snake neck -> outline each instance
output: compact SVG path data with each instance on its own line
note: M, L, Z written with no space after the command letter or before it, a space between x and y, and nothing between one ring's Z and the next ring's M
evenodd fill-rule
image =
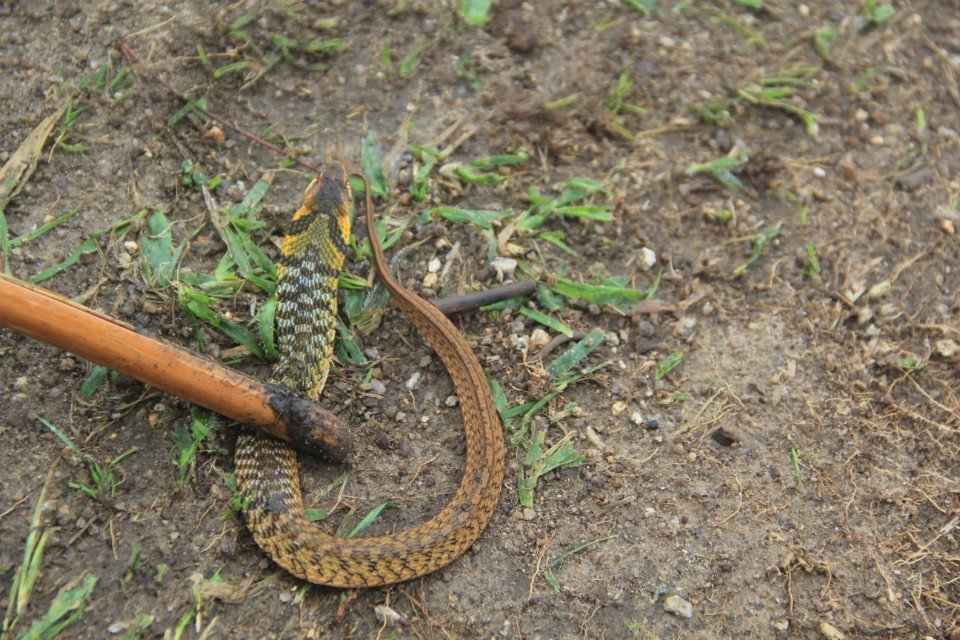
M276 299L277 303L275 323L279 356L271 376L272 381L317 399L326 380L333 351L336 332L338 277L344 265L350 230L349 212L352 199L351 191L340 165L334 165L309 184L304 195L304 204L295 214L289 231L281 247L277 273Z

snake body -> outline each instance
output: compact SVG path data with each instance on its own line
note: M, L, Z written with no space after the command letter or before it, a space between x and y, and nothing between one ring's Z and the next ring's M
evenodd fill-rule
M466 461L463 479L454 496L433 518L414 528L384 536L346 539L328 535L306 517L300 489L295 450L285 443L245 427L238 440L235 457L236 474L248 526L257 543L276 563L294 575L317 584L338 587L374 587L408 580L438 570L462 554L484 531L498 503L504 472L504 446L499 421L482 367L464 337L450 321L432 305L398 283L390 273L375 231L369 184L366 189L366 220L374 267L396 306L428 340L449 372L459 399L466 438ZM306 188L303 202L282 245L278 268L276 326L280 356L272 372L272 380L316 399L322 390L332 357L336 325L338 275L343 266L350 229L351 191L342 166L333 163Z

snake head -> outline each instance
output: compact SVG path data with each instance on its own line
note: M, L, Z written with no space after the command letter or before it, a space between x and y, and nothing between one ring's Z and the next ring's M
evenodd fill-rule
M301 223L313 224L312 217L318 217L333 218L336 222L342 239L345 244L349 242L351 227L349 214L352 202L352 191L346 178L345 171L341 164L334 162L325 167L321 174L311 181L305 190L303 204L293 217L294 223L306 218Z

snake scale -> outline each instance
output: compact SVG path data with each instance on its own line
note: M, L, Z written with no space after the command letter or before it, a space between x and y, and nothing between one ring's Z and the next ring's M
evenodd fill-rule
M369 183L366 189L366 220L373 266L397 307L427 339L450 374L460 402L466 442L466 464L461 484L452 499L430 520L413 528L390 535L348 539L331 536L306 518L299 482L296 453L288 444L245 427L236 444L235 469L247 524L257 543L276 563L294 575L317 584L338 587L374 587L408 580L438 570L462 554L485 529L498 503L504 472L504 446L499 421L482 367L464 337L443 313L392 278L376 234ZM280 251L277 278L276 332L280 354L270 380L317 399L323 388L333 353L336 325L338 276L344 264L349 236L352 193L341 165L333 163L306 187L302 207L296 212Z

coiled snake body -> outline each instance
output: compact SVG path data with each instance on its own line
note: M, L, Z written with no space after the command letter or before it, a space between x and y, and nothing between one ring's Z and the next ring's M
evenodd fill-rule
M462 482L452 499L430 520L414 528L386 536L346 539L329 535L307 520L300 490L295 450L285 443L246 428L238 439L235 457L236 474L248 526L258 544L277 564L296 576L318 584L339 587L373 587L408 580L433 571L451 562L468 548L486 527L498 502L504 471L504 449L500 425L484 373L473 351L455 326L435 307L398 283L390 274L375 232L369 185L366 190L366 220L374 266L395 304L426 338L450 373L460 402L466 439L466 463ZM342 167L334 163L308 186L282 247L278 269L276 327L280 356L271 376L272 380L317 399L326 379L333 351L337 305L337 285L350 233L351 191Z

